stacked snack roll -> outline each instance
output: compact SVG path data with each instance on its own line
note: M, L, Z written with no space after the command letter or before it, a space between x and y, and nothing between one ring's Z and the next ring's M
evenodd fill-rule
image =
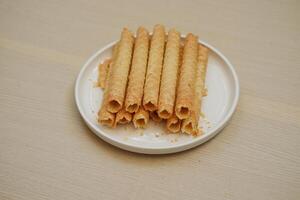
M152 37L144 27L139 27L136 34L136 38L126 27L122 30L120 41L114 46L112 58L104 61L99 67L98 86L104 89L103 101L100 109L98 113L98 119L99 123L113 128L120 124L127 124L132 122L135 128L146 128L150 118L156 122L164 121L167 130L173 133L181 132L193 135L198 135L202 132L198 124L201 111L202 97L206 95L205 85L205 80L208 57L208 48L198 43L198 37L190 33L185 38L182 46L180 34L176 29L170 29L167 36L164 25L154 25Z

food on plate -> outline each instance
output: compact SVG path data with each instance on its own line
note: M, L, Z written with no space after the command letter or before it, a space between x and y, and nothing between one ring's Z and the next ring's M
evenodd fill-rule
M163 120L158 116L157 111L151 111L150 114L150 118L155 122L160 122Z
M106 75L105 81L105 85L103 99L101 107L98 113L98 122L102 124L110 127L114 127L115 125L115 121L116 115L113 113L109 112L107 108L108 96L109 88L109 84L112 74L112 69L111 65L113 64L117 54L118 52L119 46L118 44L114 46L112 60L110 63L110 66Z
M147 71L145 82L144 91L143 104L145 109L152 112L156 110L157 110L158 104L159 92L160 86L161 74L163 62L165 43L166 38L164 26L160 25L156 25L154 28L152 36L150 45L148 62Z
M181 121L175 114L174 112L173 115L168 119L167 120L166 124L167 130L173 133L176 133L180 131L181 125Z
M126 111L132 113L137 112L142 102L145 77L147 66L148 55L149 37L148 31L145 28L141 27L139 28L138 28L134 46L132 62L129 77L125 102L125 107Z
M175 111L176 115L179 119L185 119L190 116L193 104L193 100L195 95L195 81L197 69L198 49L198 37L190 33L186 36L185 40L182 58L182 64L180 68L180 72L178 82Z
M114 126L117 126L117 124L127 124L131 122L132 120L132 114L128 112L123 108L116 114L116 117Z
M98 85L99 87L103 89L104 87L105 89L105 82L109 67L110 63L111 63L111 59L107 59L102 63L100 64L98 70L99 70Z
M198 62L198 67L196 81L196 85L194 102L194 106L192 110L191 114L188 118L183 120L182 127L181 129L183 133L189 133L187 134L197 135L201 133L201 129L199 129L198 125L201 109L201 104L205 89L204 88L206 73L208 58L208 48L202 45L199 45Z
M147 126L149 119L149 112L144 109L143 106L141 106L138 111L134 114L133 119L133 123L136 129L137 128L145 128Z
M165 27L161 25L155 25L152 36L145 27L139 27L135 38L127 28L123 29L120 40L114 45L112 58L107 59L99 65L98 86L104 90L102 105L98 113L98 120L100 124L113 128L121 124L133 124L135 128L146 128L149 122L149 118L158 123L164 123L168 132L175 133L179 132L197 136L203 132L199 127L199 122L203 97L207 95L207 90L205 87L205 81L208 59L208 48L198 43L198 37L190 32L185 38L181 38L180 33L174 29L170 29L166 35Z
M112 71L112 73L108 84L109 84L107 107L107 110L112 113L116 113L120 110L121 110L124 102L128 76L130 68L134 38L131 32L126 28L124 28L121 35L121 38L118 45L118 52L112 66L111 65Z
M180 33L174 29L171 29L168 34L168 36L165 53L161 79L159 99L158 108L158 113L159 117L163 119L167 119L171 117L173 113L173 110L175 102L176 92L177 76L179 65L180 43Z

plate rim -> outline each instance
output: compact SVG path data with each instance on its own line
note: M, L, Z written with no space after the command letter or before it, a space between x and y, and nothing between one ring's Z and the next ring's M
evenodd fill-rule
M165 154L174 153L190 149L204 143L212 138L218 134L227 124L230 120L233 114L237 107L240 94L240 87L238 77L236 72L233 66L226 56L213 46L202 40L198 40L199 43L204 45L221 57L227 66L228 66L233 77L236 94L234 97L233 102L229 110L223 119L219 122L217 126L212 129L206 134L203 137L195 138L195 140L189 141L185 143L171 146L169 147L143 147L133 144L129 144L124 141L116 140L113 138L109 137L94 125L88 118L84 113L83 109L80 104L79 95L79 87L80 81L86 69L93 60L100 54L107 49L114 45L118 41L116 40L108 44L101 48L93 54L89 58L84 64L76 78L74 95L77 108L81 116L89 128L99 137L105 141L115 146L125 150L138 153L151 154ZM182 34L181 37L185 37Z

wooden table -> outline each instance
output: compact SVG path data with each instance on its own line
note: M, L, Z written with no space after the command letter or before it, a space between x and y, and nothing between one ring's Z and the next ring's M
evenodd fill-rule
M205 199L222 200L261 199L265 200L284 199L295 200L300 199L300 28L299 1L198 1L110 1L17 1L1 0L0 5L0 199L65 199L157 199ZM73 89L75 79L85 60L94 52L107 43L119 37L120 31L124 25L134 30L141 24L151 29L155 23L161 23L169 27L175 27L183 33L192 32L197 34L204 40L220 49L233 63L238 73L241 85L241 95L238 108L231 122L216 138L197 148L178 154L157 156L141 155L120 150L102 141L85 126L75 106Z

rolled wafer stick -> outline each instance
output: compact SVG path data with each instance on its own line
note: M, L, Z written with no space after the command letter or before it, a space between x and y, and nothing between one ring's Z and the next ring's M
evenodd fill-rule
M158 109L158 113L159 117L163 119L167 119L171 117L173 113L174 104L175 102L176 88L177 76L179 65L180 43L180 33L175 30L176 29L171 29L168 34L168 38L167 41L163 67L161 81L159 98Z
M176 115L174 111L173 112L173 113L171 117L167 119L166 124L167 130L173 133L176 133L180 131L182 120L179 119ZM183 50L182 46L180 46L179 59L179 69L177 75L177 80L178 78L179 74L182 63ZM178 81L177 81L177 85L176 90L178 86Z
M207 96L207 89L205 87L205 81L207 68L208 58L208 53L209 51L207 47L203 45L199 44L199 48L198 63L198 68L201 72L201 82L200 80L201 93L199 97L200 99L200 101L203 96Z
M111 59L106 59L104 62L99 65L98 72L99 72L98 79L98 86L103 89L105 88L105 82L108 72L109 66L111 62Z
M157 111L151 111L150 114L151 119L156 122L160 122L162 119L158 116Z
M183 55L182 65L180 69L180 73L178 83L176 102L175 111L176 114L179 119L185 119L189 117L190 116L193 105L193 101L195 94L195 81L197 70L198 48L198 37L193 35L194 34L189 33L186 37L184 46Z
M145 128L148 123L149 119L149 112L145 110L141 105L139 109L134 115L133 118L133 123L136 129L137 128Z
M102 124L110 127L114 127L115 125L115 121L116 115L112 113L110 113L107 109L108 94L109 88L109 84L112 74L112 67L110 66L108 71L105 83L106 87L105 86L103 98L102 105L98 113L98 122ZM113 50L112 62L109 64L112 65L115 60L116 56L118 52L118 44L116 44Z
M108 84L109 84L108 99L107 109L109 112L114 113L118 112L122 107L124 102L127 83L131 60L133 47L134 39L132 34L128 29L124 28L121 35L121 38L118 45L118 52L115 60L113 63L112 68L112 72L110 80Z
M181 121L173 112L173 115L168 119L167 120L166 124L167 130L168 130L173 133L176 133L180 131L181 125Z
M149 36L148 32L145 28L141 27L139 27L137 31L137 35L135 41L134 50L131 68L129 77L126 97L125 102L125 107L126 111L131 113L136 112L139 108L142 102L143 95L143 91L145 79L146 70L147 66L148 52L149 40Z
M127 124L132 121L132 114L128 112L123 108L116 114L115 124L113 125L116 126L118 124Z
M147 70L147 72L145 82L144 91L143 104L145 109L149 111L153 111L157 110L158 104L159 93L161 77L162 68L163 62L164 52L166 36L165 33L165 29L163 25L155 25L153 32L153 34L151 40Z
M181 131L185 133L196 135L200 134L202 130L198 128L199 118L200 118L201 106L202 98L204 95L204 89L206 73L208 57L208 48L202 45L199 45L198 64L197 76L196 81L196 89L194 101L194 107L191 113L191 116L183 121Z

